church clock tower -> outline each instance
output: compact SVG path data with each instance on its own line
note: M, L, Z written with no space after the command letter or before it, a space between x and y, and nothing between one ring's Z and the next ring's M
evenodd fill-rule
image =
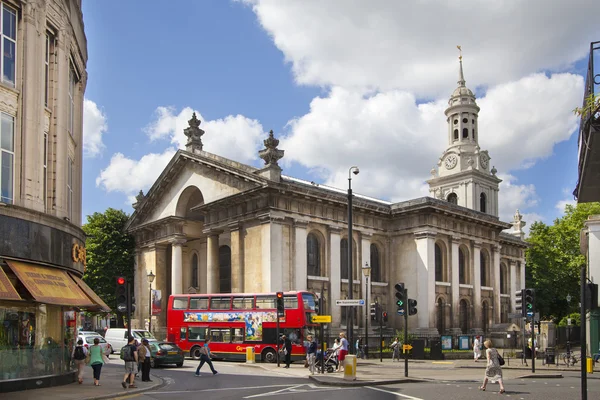
M432 171L432 179L427 181L430 187L430 191L435 198L446 200L455 204L492 215L498 216L498 193L500 180L496 175L496 170L493 166L490 171L490 156L486 150L481 150L478 143L478 113L480 109L476 103L475 94L465 86L462 62L462 55L459 55L459 77L458 86L451 95L445 114L447 118L448 130L448 146Z

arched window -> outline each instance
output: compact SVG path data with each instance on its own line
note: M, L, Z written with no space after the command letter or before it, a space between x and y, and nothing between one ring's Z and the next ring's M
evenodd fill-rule
M458 198L456 194L457 193L450 193L447 198L447 201L453 204L457 204L458 202Z
M378 247L374 244L370 244L370 251L371 281L374 282L381 282L382 278L380 262L380 257Z
M436 326L439 334L442 335L445 331L445 304L441 297L439 298L437 302L437 311Z
M191 264L191 285L189 286L196 287L194 288L199 287L198 282L198 257L196 253L194 253L192 257Z
M443 268L443 257L441 247L436 242L435 247L435 280L438 281L443 281L444 279Z
M508 279L507 272L507 268L506 266L503 262L500 267L500 293L502 294L506 294L508 293L507 286L507 277Z
M219 247L219 284L220 282L219 291L221 293L231 293L231 250L229 246L224 245Z
M453 133L454 135L454 140L458 140L459 138L459 133L458 129L454 129Z
M466 258L463 249L459 249L459 283L462 284L466 284L467 282L467 273Z
M468 138L468 128L463 128L462 134L462 138Z
M484 332L487 332L489 328L489 306L487 301L484 301L482 307L482 328Z
M501 320L500 323L508 323L509 321L508 316L508 312L509 308L508 304L504 303L502 303L501 308L501 312L500 316Z
M341 239L340 244L340 263L341 275L341 279L348 279L348 240L346 239Z
M468 321L469 323L468 306L466 300L464 300L464 299L460 301L459 306L459 314L460 328L463 334L468 332L469 326Z
M488 277L486 261L486 256L481 251L480 256L480 285L483 286L489 286L488 281Z
M307 236L307 274L311 276L321 276L320 255L320 244L316 236L312 233Z
M480 211L485 213L486 211L486 207L487 201L485 193L482 192L480 195Z

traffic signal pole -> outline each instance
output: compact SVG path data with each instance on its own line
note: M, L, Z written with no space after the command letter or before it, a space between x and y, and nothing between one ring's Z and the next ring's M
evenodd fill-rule
M408 336L408 301L405 301L403 305L404 309L404 337L403 346L407 344ZM404 348L403 347L404 357L405 377L408 377L408 352L404 350ZM404 298L408 300L408 293L407 289L404 289Z
M131 285L128 281L127 286L127 308L126 312L127 320L127 324L128 340L129 342L129 337L131 337L131 310L132 306L131 297Z

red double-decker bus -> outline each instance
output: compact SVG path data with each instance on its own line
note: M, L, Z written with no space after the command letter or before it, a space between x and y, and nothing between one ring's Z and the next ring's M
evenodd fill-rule
M256 359L266 362L275 362L277 345L276 320L277 316L276 301L276 293L253 294L245 293L243 294L204 294L170 295L168 304L167 325L167 340L175 343L195 359L200 359L200 348L204 343L206 336L211 338L210 348L215 357L222 359L241 360L246 358L246 347L254 347ZM303 344L304 338L309 334L315 335L317 324L310 323L311 317L316 314L315 309L316 294L306 291L284 292L285 317L280 318L280 335L285 334L292 342L292 360L304 359L305 355Z

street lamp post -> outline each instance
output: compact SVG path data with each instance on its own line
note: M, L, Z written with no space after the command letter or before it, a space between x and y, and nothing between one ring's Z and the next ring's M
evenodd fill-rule
M155 278L155 276L152 271L150 271L147 276L148 281L149 285L149 321L148 328L149 332L152 332L151 326L152 310L152 284Z
M570 355L570 343L571 325L570 310L570 302L572 298L570 294L569 293L566 297L566 298L568 305L567 330L567 354Z
M365 358L368 359L368 323L370 311L369 294L370 290L369 285L369 276L371 271L371 267L366 262L365 265L362 269L363 273L365 277L365 292L366 296L365 307L365 336L364 349Z
M348 179L349 183L348 192L348 299L353 299L353 288L352 251L353 236L352 229L352 202L351 173L358 174L360 169L356 166L349 167ZM354 307L348 307L349 310L347 332L348 339L350 346L349 345L350 352L354 348L353 333L353 323Z

